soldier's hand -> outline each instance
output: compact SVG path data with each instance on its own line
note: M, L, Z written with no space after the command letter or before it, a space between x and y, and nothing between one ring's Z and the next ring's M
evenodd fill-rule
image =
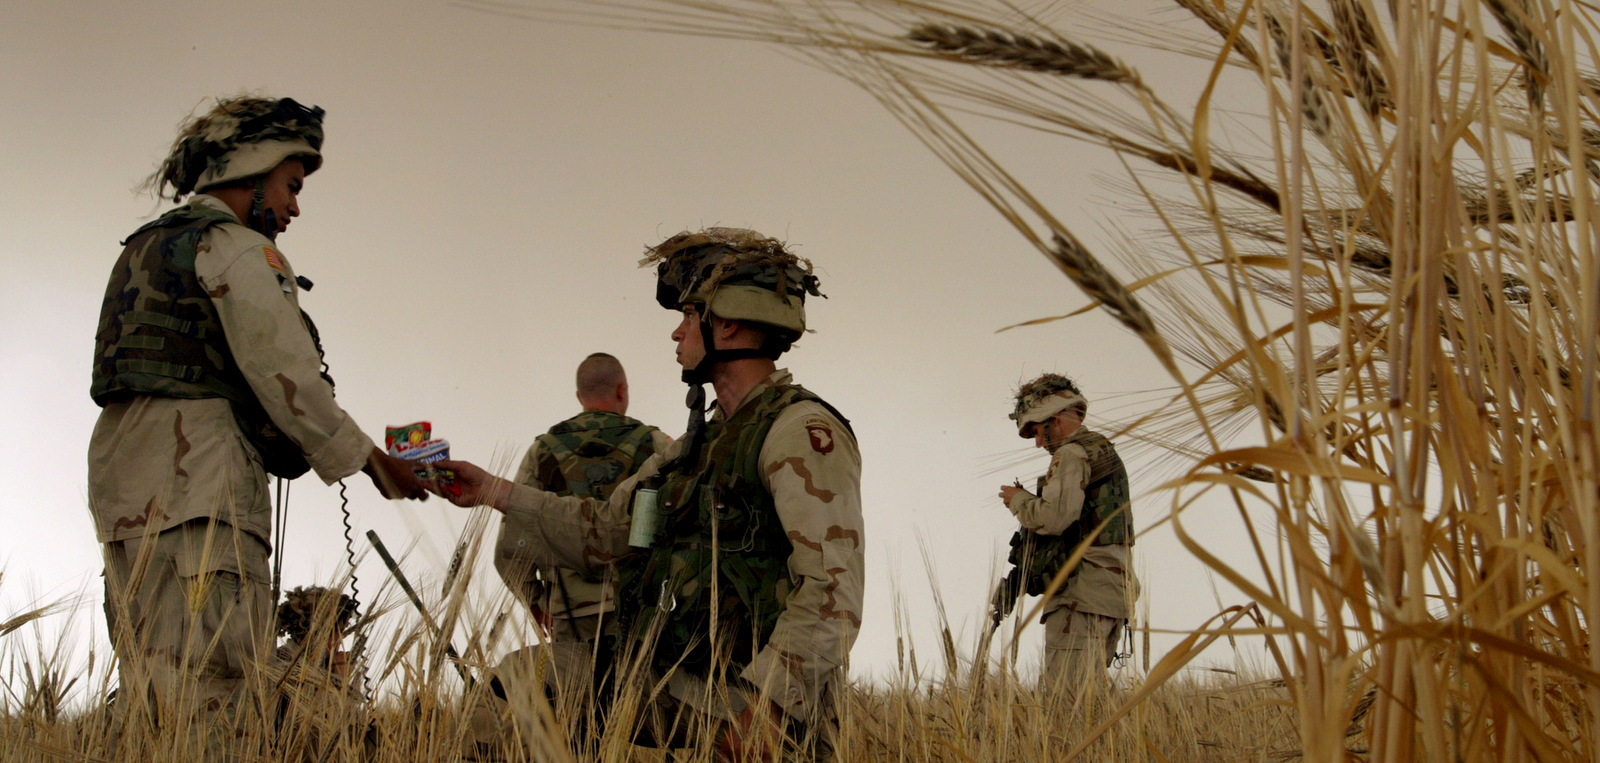
M453 478L448 484L441 481L426 483L429 490L459 506L469 508L482 505L504 512L509 499L512 483L491 474L470 462L446 460L433 464L438 470L453 472Z
M531 614L533 619L543 630L543 632L548 633L553 629L555 621L552 613L544 609L537 604L531 605Z
M405 498L409 499L426 500L428 494L426 486L413 472L414 463L389 455L374 446L362 471L368 475L377 489L384 497L392 500Z
M751 703L726 730L719 741L718 760L736 762L773 760L783 737L783 711L771 702Z
M1005 485L1000 488L999 496L1005 504L1009 506L1009 502L1015 494L1026 492L1021 487L1014 485Z

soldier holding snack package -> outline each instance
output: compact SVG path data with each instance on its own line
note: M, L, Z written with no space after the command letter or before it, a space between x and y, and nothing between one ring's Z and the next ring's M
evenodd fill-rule
M275 240L299 213L297 193L322 163L322 111L288 100L244 96L224 100L184 124L169 156L149 181L158 194L187 202L133 232L112 271L96 336L91 395L102 408L89 448L89 503L105 559L106 612L121 671L118 705L160 723L240 707L248 666L270 656L274 621L268 575L271 513L267 474L293 478L313 469L327 484L364 471L384 496L422 498L426 493L408 464L383 454L335 401L315 328L298 303L310 282L296 274Z
M711 739L724 760L767 760L774 754L808 759L830 757L839 723L834 708L849 651L860 627L864 578L859 451L846 419L774 363L805 330L804 298L819 295L810 263L790 253L781 242L746 229L714 228L678 234L650 250L645 263L657 265L658 303L683 315L672 337L691 392L688 433L618 486L608 501L558 495L495 478L469 463L445 462L455 473L458 505L490 505L527 530L530 553L539 563L588 571L616 565L620 672L633 658L646 674L625 674L616 682L642 694L637 740L644 745L679 746ZM706 422L703 385L709 381L716 391L715 414Z
M1133 538L1129 479L1114 446L1103 436L1082 426L1088 403L1074 382L1059 374L1045 374L1024 385L1017 394L1013 413L1020 435L1053 454L1049 469L1032 494L1018 485L1004 485L998 494L1022 526L1012 540L1012 572L997 593L996 616L1003 617L1018 594L1042 595L1079 546L1087 542L1083 557L1045 605L1043 623L1046 630L1045 682L1072 692L1104 673L1114 658L1136 591L1130 567Z

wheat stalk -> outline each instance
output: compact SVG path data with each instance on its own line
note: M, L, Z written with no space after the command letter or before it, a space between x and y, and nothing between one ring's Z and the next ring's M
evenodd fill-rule
M914 27L906 35L906 40L961 62L1136 85L1141 85L1138 75L1113 57L1089 45L1063 40L1049 40L1021 33L978 29L953 25L926 24Z

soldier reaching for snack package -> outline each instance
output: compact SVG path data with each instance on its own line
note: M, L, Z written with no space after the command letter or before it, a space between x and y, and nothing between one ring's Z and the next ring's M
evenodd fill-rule
M835 707L848 654L860 627L864 577L859 451L846 419L774 363L805 330L804 297L819 294L810 263L789 253L782 242L742 229L715 228L678 234L650 250L645 262L657 265L657 302L683 315L672 337L691 392L688 433L618 486L608 501L556 495L501 480L466 462L445 462L454 471L460 506L490 505L528 529L530 555L540 564L595 571L614 563L618 576L619 666L631 658L642 662L649 674L614 682L644 694L636 740L645 745L680 746L711 738L724 760L830 757L838 727ZM717 392L715 415L706 423L703 387L709 381Z
M1072 380L1058 374L1044 374L1020 388L1011 418L1017 422L1020 435L1053 454L1049 468L1033 494L1014 484L1001 487L999 496L1022 526L1012 539L1012 570L995 594L995 619L997 626L1020 594L1042 595L1079 546L1088 543L1083 556L1044 607L1046 661L1044 668L1045 684L1073 692L1101 676L1113 660L1137 589L1129 568L1133 539L1129 479L1114 446L1103 436L1082 426L1088 403Z
M583 410L537 437L522 462L514 482L565 496L591 497L604 502L619 483L636 472L651 455L665 450L672 440L658 429L628 417L629 387L624 368L613 355L595 352L583 360L576 371L576 396ZM494 565L508 587L540 623L553 650L563 653L554 657L556 665L585 665L595 652L595 639L615 637L611 569L586 571L552 566L539 566L527 552L530 528L519 525L517 515L505 515L495 550Z
M335 401L316 330L299 305L299 292L311 283L296 274L274 240L299 213L298 196L307 176L321 167L322 111L287 99L240 97L220 101L206 114L186 121L168 157L149 182L159 195L191 200L132 233L112 270L96 335L91 395L102 408L88 451L90 509L105 556L105 609L121 677L117 706L163 724L240 707L248 666L269 656L273 625L268 573L271 516L267 475L292 478L312 469L328 484L364 470L384 497L426 497L409 464L383 454Z

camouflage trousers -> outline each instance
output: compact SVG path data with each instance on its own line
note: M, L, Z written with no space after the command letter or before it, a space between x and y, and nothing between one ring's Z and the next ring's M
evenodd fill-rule
M1075 693L1088 683L1103 680L1107 669L1115 658L1124 623L1124 619L1077 611L1070 607L1061 607L1046 615L1043 620L1045 631L1045 659L1043 683L1055 689Z
M564 613L554 613L549 616L550 639L556 644L578 644L585 650L592 650L594 643L604 632L609 635L615 635L615 620L611 611L600 615L570 616Z
M540 717L556 718L568 740L581 740L593 725L595 709L595 643L566 639L524 648L508 653L486 676L487 690L469 698L469 732L464 736L462 755L469 760L502 760L512 748L522 748L522 756L543 759L551 757L551 751L537 749L534 745L547 739L550 735L540 728ZM542 709L547 705L554 711L548 715Z
M105 612L119 667L118 713L131 720L141 717L163 728L224 723L250 705L247 676L271 654L272 621L269 579L268 547L263 541L224 522L200 519L145 537L104 544L105 572Z
M630 675L624 659L605 654L605 639L600 650L594 652L592 643L558 642L527 648L507 655L494 670L494 678L504 698L487 698L473 713L474 746L480 751L523 746L522 754L541 759L540 750L528 748L528 740L540 740L535 702L550 702L569 739L579 743L597 738L602 730L618 720L611 715L622 706L634 711L632 744L651 747L679 749L715 745L754 698L750 693L718 686L691 672L675 671L666 675L647 667L644 675ZM831 761L839 721L829 699L819 721L810 726L818 733L807 733L807 725L791 719L784 731L782 760ZM590 757L585 750L574 748L580 759ZM596 655L604 667L594 670ZM481 754L477 759L494 759Z

